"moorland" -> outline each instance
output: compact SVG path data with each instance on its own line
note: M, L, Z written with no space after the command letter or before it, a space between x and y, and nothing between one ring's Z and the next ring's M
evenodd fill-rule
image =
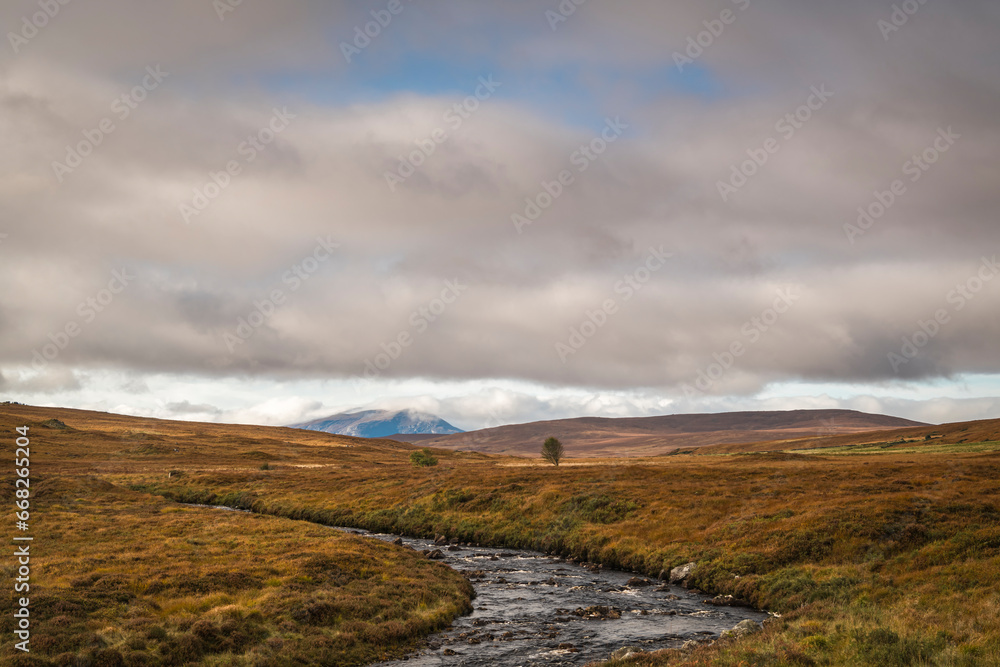
M688 649L638 655L615 664L670 665L1000 665L1000 420L743 444L727 443L658 457L566 459L556 468L538 460L435 449L436 466L416 467L410 461L413 445L385 440L366 440L293 429L174 422L90 412L0 404L0 436L12 452L18 426L28 426L32 442L32 531L38 587L32 589L32 653L18 655L6 641L0 659L15 665L81 664L360 664L403 653L468 609L473 591L460 575L414 552L325 528L343 526L513 548L529 548L657 577L676 565L695 562L690 584L710 595L730 595L776 614L758 633ZM251 511L241 514L190 505L219 505ZM13 477L4 474L4 495L13 498ZM2 633L10 638L13 619L3 616Z

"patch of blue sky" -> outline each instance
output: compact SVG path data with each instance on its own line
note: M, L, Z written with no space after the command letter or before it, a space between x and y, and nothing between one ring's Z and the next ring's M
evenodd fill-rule
M404 94L458 98L475 93L480 77L491 77L502 84L493 96L575 127L599 132L608 116L628 117L652 101L673 97L692 97L711 103L724 101L736 94L707 68L698 64L688 65L681 73L672 63L648 67L563 65L532 69L516 69L486 57L455 59L442 54L416 53L368 54L379 46L373 43L368 50L356 56L352 65L333 67L323 72L319 70L262 74L257 83L274 95L293 97L324 106L380 103Z

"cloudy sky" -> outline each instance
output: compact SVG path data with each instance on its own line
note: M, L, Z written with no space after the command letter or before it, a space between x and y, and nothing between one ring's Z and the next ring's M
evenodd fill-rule
M362 406L424 407L464 428L581 414L616 416L739 409L850 407L936 422L1000 416L1000 41L1000 5L990 0L945 2L728 0L688 2L586 0L485 2L179 0L168 2L9 0L0 9L0 130L4 139L0 170L0 399L186 419L281 423Z

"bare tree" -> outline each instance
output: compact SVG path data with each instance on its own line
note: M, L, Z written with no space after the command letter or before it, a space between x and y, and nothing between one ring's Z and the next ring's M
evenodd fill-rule
M564 456L564 449L562 443L557 439L553 437L549 437L544 443L541 451L543 458L558 467L560 459Z

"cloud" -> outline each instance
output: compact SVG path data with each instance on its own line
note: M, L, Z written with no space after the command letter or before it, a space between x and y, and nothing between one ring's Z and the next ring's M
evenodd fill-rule
M193 404L188 401L168 402L164 407L167 412L173 414L176 418L189 419L200 416L215 417L219 416L223 412L218 408L208 404Z
M0 133L14 138L0 167L1 278L14 288L0 296L0 361L8 387L39 391L71 388L76 371L111 368L133 372L197 374L210 378L348 378L362 375L381 353L392 357L379 378L505 379L614 392L650 389L676 400L738 342L746 349L701 396L750 396L776 381L873 382L1000 372L997 313L1000 280L984 281L973 298L953 297L1000 247L995 184L1000 173L1000 54L994 38L1000 17L989 2L927 5L887 41L877 27L885 9L857 1L829 7L783 2L747 7L690 69L677 73L673 56L717 14L698 3L589 3L553 33L538 4L410 7L350 66L338 48L366 13L343 3L304 2L282 7L243 5L221 22L208 4L192 2L140 7L114 1L69 6L0 69ZM116 126L60 184L52 167L105 118ZM448 137L394 193L384 176L439 129ZM844 230L897 180L907 188L853 245ZM112 105L158 63L171 74L123 119ZM447 115L492 71L504 85L455 128ZM724 202L718 188L771 138L781 147ZM776 126L825 84L834 94L787 138ZM565 361L558 353L610 298L617 310ZM520 235L510 219L544 200L565 169L574 179ZM942 127L961 136L925 170L907 173L905 164L932 147ZM201 212L186 223L179 206L211 190L231 161L240 169ZM620 287L661 246L673 257L638 290ZM941 308L949 319L901 365L891 361ZM249 160L248 137L264 137L277 108L295 117ZM386 72L417 56L440 68L392 84ZM780 290L795 290L795 305L766 328L752 323L771 309ZM322 237L340 244L331 258L295 282ZM629 125L619 141L604 146L600 137L605 116ZM137 276L105 305L101 298L117 270ZM448 280L468 286L457 300L434 312ZM522 416L560 411L519 398L510 410ZM165 413L216 415L209 405L168 404ZM5 5L5 25L17 25L34 3ZM258 310L264 320L243 343L231 341ZM310 407L275 405L261 408L275 420ZM484 419L476 397L458 413ZM34 361L46 371L33 379L17 379ZM580 160L586 145L604 147L595 161ZM63 348L57 342L72 324L80 329ZM277 289L283 303L267 305Z
M81 375L66 367L49 368L43 373L31 373L9 372L3 376L4 380L0 387L8 394L13 397L25 393L45 396L58 393L77 391L84 386L85 376L81 379Z
M0 398L35 405L61 406L157 418L227 423L286 425L359 409L417 409L436 414L466 431L505 424L588 416L633 417L668 414L738 411L842 408L888 414L931 423L994 418L1000 406L995 394L1000 375L969 377L953 383L914 387L900 383L845 385L777 385L756 396L716 395L688 397L641 389L615 390L548 386L508 381L429 382L425 380L375 381L360 391L354 382L322 380L270 380L262 378L210 378L200 375L145 375L143 392L132 391L129 372L104 371L79 374L75 382L60 387L48 385L6 385Z

